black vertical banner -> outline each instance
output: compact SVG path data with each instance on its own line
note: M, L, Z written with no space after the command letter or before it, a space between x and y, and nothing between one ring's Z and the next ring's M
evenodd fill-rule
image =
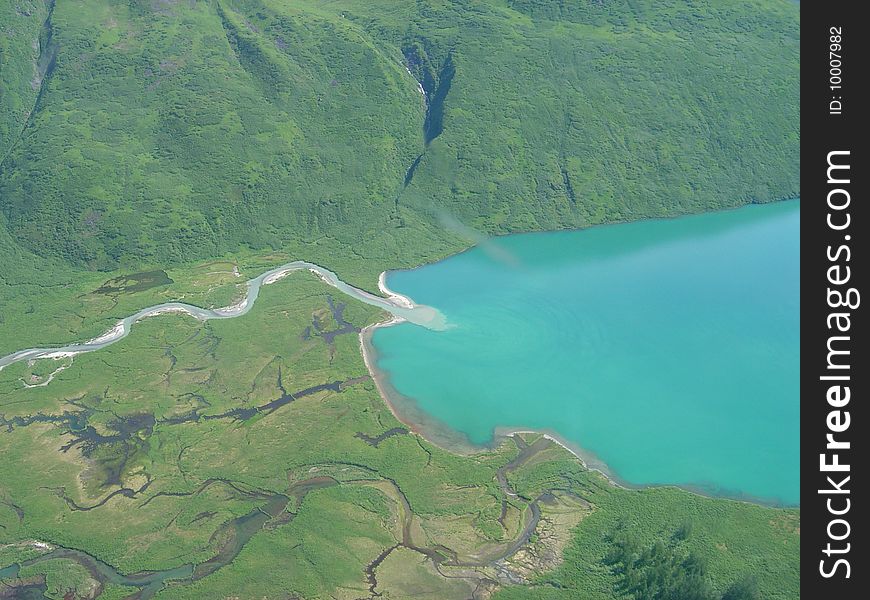
M866 598L870 587L870 564L867 560L868 533L865 526L868 493L870 478L865 465L870 431L866 407L870 385L870 358L864 303L866 272L870 269L864 237L870 234L870 212L866 207L867 180L870 175L863 113L869 109L867 74L870 70L867 22L858 15L863 2L802 2L801 53L801 308L801 585L803 598Z

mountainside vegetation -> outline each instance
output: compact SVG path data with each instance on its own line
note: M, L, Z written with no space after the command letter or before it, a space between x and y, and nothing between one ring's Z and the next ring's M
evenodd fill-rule
M244 281L275 265L301 258L326 267L351 284L376 292L379 273L443 258L494 234L571 228L720 209L799 196L799 4L780 0L0 0L0 356L31 346L54 346L93 338L142 307L175 299L210 308L230 305L244 295ZM89 598L410 598L585 599L677 597L688 589L700 598L798 598L799 511L710 498L673 488L623 489L537 433L517 435L472 455L454 454L409 431L385 405L360 356L359 330L387 316L342 296L305 272L267 289L253 311L239 319L203 323L173 314L147 320L121 342L97 353L10 364L0 377L0 597Z
M450 218L488 234L569 227L676 214L794 196L798 194L798 9L785 2L562 2L539 0L468 2L286 2L278 0L145 0L128 2L7 0L3 54L3 128L0 132L0 209L8 235L24 250L77 267L104 270L201 259L243 249L280 249L299 242L327 238L354 248L365 259L400 267L465 246L444 223Z

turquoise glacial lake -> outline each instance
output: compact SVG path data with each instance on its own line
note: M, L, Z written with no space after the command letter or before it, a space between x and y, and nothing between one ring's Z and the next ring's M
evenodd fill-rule
M458 433L474 444L488 444L500 428L546 430L601 462L614 477L629 484L676 484L709 493L793 505L799 504L799 200L701 215L598 227L587 230L513 235L495 239L449 259L414 270L390 273L386 282L391 289L443 311L453 328L437 332L407 323L375 330L372 340L377 368L385 376L399 412L424 416L422 428L440 428Z

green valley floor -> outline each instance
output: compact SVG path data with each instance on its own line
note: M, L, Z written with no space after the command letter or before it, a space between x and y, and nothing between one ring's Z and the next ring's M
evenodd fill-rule
M642 559L644 547L683 577L695 559L703 565L703 599L752 578L763 598L795 598L798 593L799 512L695 495L675 488L622 489L585 467L569 452L534 433L505 439L496 448L457 456L426 441L398 422L381 399L361 357L359 330L388 316L340 294L306 271L264 288L251 313L232 320L200 322L182 315L163 315L141 321L127 338L105 349L64 359L17 363L0 371L0 546L0 568L18 563L17 578L0 579L0 598L12 586L38 586L50 597L146 598L264 597L273 598L614 598L630 592L619 550L629 544ZM239 292L234 263L210 263L172 277L184 283L162 284L163 294L189 286L222 300ZM124 292L115 280L81 297L101 307L106 293L120 304L150 297L156 288ZM635 573L652 570L638 559ZM62 365L49 385L37 386ZM128 291L142 278L130 277Z

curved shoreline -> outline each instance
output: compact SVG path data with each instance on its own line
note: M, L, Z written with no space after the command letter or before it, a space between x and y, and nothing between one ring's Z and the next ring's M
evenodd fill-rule
M386 285L386 277L387 271L383 271L379 276L378 281L378 288L390 300L402 305L409 309L415 308L415 305L411 298L393 291Z
M382 399L397 420L427 441L451 453L467 456L495 448L505 440L519 434L530 434L539 435L561 447L573 456L588 470L598 472L613 486L628 490L641 490L651 488L674 488L712 499L724 499L775 508L800 509L800 504L788 504L777 498L762 498L736 491L723 489L716 490L715 486L701 484L656 483L634 484L622 478L594 453L566 439L554 431L529 428L504 426L494 428L492 442L485 444L474 444L461 432L434 417L419 407L415 400L400 393L389 381L389 374L377 368L377 351L372 342L373 333L379 328L394 326L405 321L394 316L390 319L367 326L360 331L360 346L364 362ZM392 297L408 298L390 290L385 281L388 271L383 271L379 277L379 289Z
M539 435L560 446L580 461L584 468L598 472L614 486L626 489L637 489L650 486L635 486L618 478L605 464L593 454L567 441L556 433L526 428L497 428L494 432L492 444L476 445L469 441L465 435L433 417L418 407L413 399L402 395L390 384L388 374L376 367L377 354L372 342L372 337L375 330L403 323L402 319L392 318L366 327L360 331L360 346L364 362L381 397L395 418L425 440L449 452L462 455L472 455L498 446L502 440L521 434L530 434ZM409 416L410 411L423 418L414 419Z
M431 443L450 452L462 455L470 455L485 449L471 443L464 435L442 423L437 423L433 417L415 406L413 399L405 397L392 387L387 374L376 367L376 351L371 341L373 333L379 328L389 327L405 322L400 318L393 318L366 326L359 332L360 348L364 363L384 403L396 419L415 433ZM399 408L396 400L402 398L407 403ZM427 426L426 421L430 421L433 425ZM413 412L416 418L409 416Z
M504 440L520 434L530 434L539 435L560 446L580 461L584 468L599 473L613 485L625 489L638 489L651 486L635 486L618 478L605 464L592 453L572 444L554 432L522 428L497 428L494 432L493 443L484 445L476 445L469 441L466 436L433 417L418 407L413 399L400 394L390 383L388 374L378 369L376 363L376 350L373 345L372 338L375 330L403 323L402 319L392 318L391 319L370 325L360 331L360 346L364 362L382 399L395 418L413 432L433 444L449 452L462 455L471 455L496 447ZM424 418L415 420L407 416L408 411L417 413ZM429 426L421 421L429 421ZM406 405L399 407L400 402ZM395 402L399 398L403 399L399 402Z

